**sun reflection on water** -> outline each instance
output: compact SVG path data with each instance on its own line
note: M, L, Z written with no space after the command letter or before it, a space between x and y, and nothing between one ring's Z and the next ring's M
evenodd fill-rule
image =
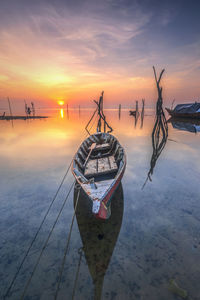
M64 117L64 109L62 107L60 110L60 115L63 120Z

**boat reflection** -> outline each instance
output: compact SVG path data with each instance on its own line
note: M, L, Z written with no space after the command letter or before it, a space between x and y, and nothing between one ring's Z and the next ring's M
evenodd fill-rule
M103 220L96 219L91 212L92 212L91 206L91 202L87 196L81 188L80 192L79 201L77 206L76 213L76 217L81 238L83 246L83 250L93 282L94 286L94 300L100 300L102 292L104 277L107 270L120 230L122 222L124 204L122 183L121 182L113 196L111 206L112 213L109 219ZM74 190L74 208L78 192L76 188Z
M200 132L200 120L190 119L177 119L171 118L167 121L172 124L173 128L177 129L181 131L186 131L194 133Z

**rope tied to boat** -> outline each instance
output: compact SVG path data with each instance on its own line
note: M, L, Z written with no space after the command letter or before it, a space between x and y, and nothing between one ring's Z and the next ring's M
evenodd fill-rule
M77 270L75 278L74 287L73 286L72 300L74 300L76 289L77 284L78 280L78 279L80 268L82 257L84 248L83 246L78 249L79 259Z
M75 217L77 207L80 194L80 191L81 187L77 182L75 185L75 189L79 190L78 191L78 194L76 200L75 199L75 204L74 213L72 219L68 236L66 243L64 254L60 270L58 278L57 286L55 295L54 299L56 300L58 296L59 290L63 272L66 259L67 251L68 251L71 237L72 230Z
M52 206L55 201L62 186L68 174L72 164L73 160L74 159L72 159L68 167L66 172L63 177L59 186L48 208L37 230L22 260L12 280L3 297L3 299L5 299L9 296L13 286L25 261L29 254L32 247L47 217L50 211ZM94 125L94 121L89 129L91 130ZM86 136L91 133L89 133L87 130ZM72 187L70 187L70 193Z
M73 161L71 161L68 167L66 172L63 177L59 186L48 208L37 230L22 260L7 290L4 296L4 299L6 299L9 295L12 288L21 269L36 239L47 217L50 211L50 210L54 203L63 184L67 176L71 166L72 162Z
M50 238L55 227L62 212L64 208L68 198L75 183L75 180L70 187L70 188L66 197L56 218L56 219L53 224L53 225L45 242L40 253L36 262L29 278L26 283L22 294L20 298L20 300L23 300L25 296L27 290L34 275L41 258L43 254L43 253L47 246Z

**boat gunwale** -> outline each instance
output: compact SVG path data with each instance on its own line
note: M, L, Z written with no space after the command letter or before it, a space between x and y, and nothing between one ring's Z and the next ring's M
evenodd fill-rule
M84 191L92 201L96 200L94 199L88 194L88 190L86 187L88 183L86 183L82 182L74 171L75 167L74 168L74 163L77 165L74 161L80 149L82 144L92 136L94 136L102 134L108 135L112 137L116 140L118 145L123 149L123 156L120 162L123 161L123 165L121 167L119 166L116 174L114 178L112 183L100 199L97 199L101 202L104 201L104 200L109 193L112 189L121 175L121 173L123 177L123 172L125 171L126 163L126 155L124 149L121 145L116 137L109 133L98 132L92 135L91 135L82 142L79 147L77 151L74 156L71 169L74 176L77 181L84 190ZM84 178L84 174L81 173L83 172L79 172L83 175Z

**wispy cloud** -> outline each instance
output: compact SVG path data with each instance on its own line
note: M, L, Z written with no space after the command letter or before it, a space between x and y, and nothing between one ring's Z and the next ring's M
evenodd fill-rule
M199 44L196 40L193 43L175 46L171 42L169 33L172 25L178 16L178 11L174 10L174 6L157 5L152 0L152 5L147 4L140 4L136 1L114 1L110 0L104 1L83 1L67 2L58 0L55 6L53 1L37 1L31 4L23 0L14 2L9 0L2 7L0 14L0 61L1 75L0 80L1 96L13 88L13 93L17 91L17 85L23 86L34 91L40 97L51 94L61 93L65 95L69 93L74 94L85 88L105 85L112 90L115 83L117 88L123 90L130 89L130 85L138 91L144 89L151 91L152 65L157 65L161 67L167 66L170 85L173 86L172 81L178 85L184 82L192 72L199 75ZM176 76L182 79L175 80Z

